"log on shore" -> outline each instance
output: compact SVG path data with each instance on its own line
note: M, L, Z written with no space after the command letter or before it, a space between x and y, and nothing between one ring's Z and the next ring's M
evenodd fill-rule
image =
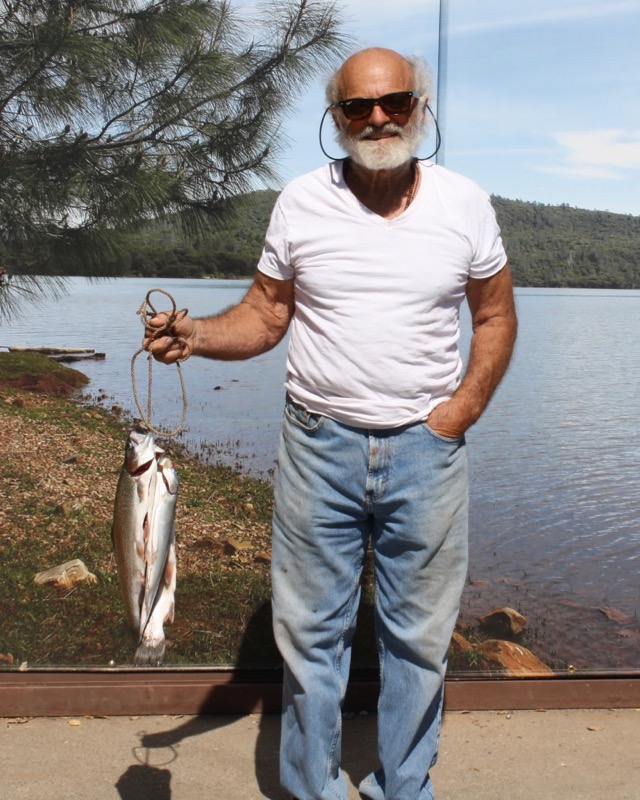
M103 360L107 357L105 353L86 352L75 354L68 353L56 354L49 354L49 358L58 362L69 363L84 360Z
M96 353L94 349L88 348L60 347L31 347L7 346L8 351L16 353L32 352L44 355L55 361L67 363L83 360L103 360L107 357L105 353Z
M89 348L61 347L34 347L8 346L9 352L33 352L46 355L69 354L93 354L96 350Z

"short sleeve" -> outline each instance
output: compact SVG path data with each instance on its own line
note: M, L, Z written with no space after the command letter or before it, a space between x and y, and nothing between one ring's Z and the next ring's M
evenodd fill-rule
M475 248L469 274L471 278L481 279L490 277L500 271L505 265L507 261L507 256L504 248L498 223L489 196L485 194L485 199L479 210L478 219L478 228Z
M291 264L287 222L279 199L274 207L265 239L263 250L257 267L259 271L277 280L289 280L294 278L295 270Z

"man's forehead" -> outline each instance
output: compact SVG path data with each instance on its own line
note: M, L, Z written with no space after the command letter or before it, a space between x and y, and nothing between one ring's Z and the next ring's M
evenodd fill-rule
M380 91L396 91L413 89L413 69L410 63L402 56L394 51L381 48L370 48L355 54L345 61L338 75L338 88L342 96L352 96L353 92L366 85L385 87Z

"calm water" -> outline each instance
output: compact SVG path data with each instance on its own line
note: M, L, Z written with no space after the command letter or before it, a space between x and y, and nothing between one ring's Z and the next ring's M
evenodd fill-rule
M468 435L472 482L471 572L463 603L463 616L471 620L497 605L509 603L530 618L530 634L536 651L560 665L568 663L587 668L640 669L640 491L640 447L637 418L640 401L640 291L558 290L517 290L520 336L513 364L486 414ZM123 279L97 284L75 279L69 296L38 311L31 320L0 327L0 345L86 346L108 354L105 362L81 362L76 366L91 377L90 394L107 394L106 406L115 403L134 412L129 363L141 340L142 326L135 313L148 290L157 286L174 294L178 305L197 315L215 312L237 301L246 290L246 282ZM274 464L283 398L285 343L271 352L249 362L225 363L193 359L183 364L189 399L187 429L181 439L195 449L263 476ZM156 366L154 373L154 423L174 428L181 414L181 399L175 369ZM146 356L138 359L139 392L146 391ZM626 615L627 622L608 621L601 608L614 608ZM154 304L164 306L164 297L154 295ZM468 322L465 318L465 344L468 340Z

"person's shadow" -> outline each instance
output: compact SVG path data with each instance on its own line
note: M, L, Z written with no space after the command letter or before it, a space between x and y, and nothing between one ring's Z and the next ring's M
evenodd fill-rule
M241 689L242 678L234 678L231 684L213 688L203 703L198 716L191 717L176 728L151 734L141 734L139 746L132 750L137 763L130 766L115 784L121 800L171 800L171 770L166 768L178 758L177 746L185 739L215 730L237 720L238 714L226 718L218 712L210 717L211 709L220 708L220 694L229 690L234 683ZM259 726L255 752L255 773L260 793L271 800L289 800L289 795L282 790L278 777L279 747L279 715L259 714ZM278 665L282 663L272 633L270 603L264 603L248 621L236 661L237 668L257 663L256 653L260 654L259 664ZM371 607L363 602L359 615L359 623L354 642L354 663L369 663L376 658L375 647L371 634L373 613ZM345 729L344 749L347 762L355 750L367 753L376 752L375 735L363 737L361 731L351 737ZM271 681L263 690L265 696L256 699L262 700L263 707L273 706L274 692L280 693L282 671L275 666L271 673ZM355 703L365 704L371 702L355 692ZM359 771L357 767L347 768L349 772ZM364 778L366 770L361 770Z
M124 800L171 800L171 790L170 786L171 776L170 770L164 769L141 763L129 766L125 773L121 776L115 785L120 797Z
M220 714L210 716L210 710L220 706L218 694L229 691L229 684L213 688L203 703L198 716L188 718L184 723L173 729L141 736L139 747L134 749L134 756L138 763L129 767L119 780L116 786L122 800L171 800L171 772L165 766L178 757L176 746L189 737L201 735L236 721L239 715L224 716ZM278 779L278 736L274 734L274 729L279 723L276 715L260 715L260 728L257 739L255 757L256 778L262 794L272 800L288 800L288 796L282 793ZM260 654L260 664L279 665L281 660L271 633L271 612L270 603L264 603L248 621L236 659L236 668L258 663L256 653ZM281 669L273 668L274 691L281 679ZM241 678L234 678L234 682L241 683Z

